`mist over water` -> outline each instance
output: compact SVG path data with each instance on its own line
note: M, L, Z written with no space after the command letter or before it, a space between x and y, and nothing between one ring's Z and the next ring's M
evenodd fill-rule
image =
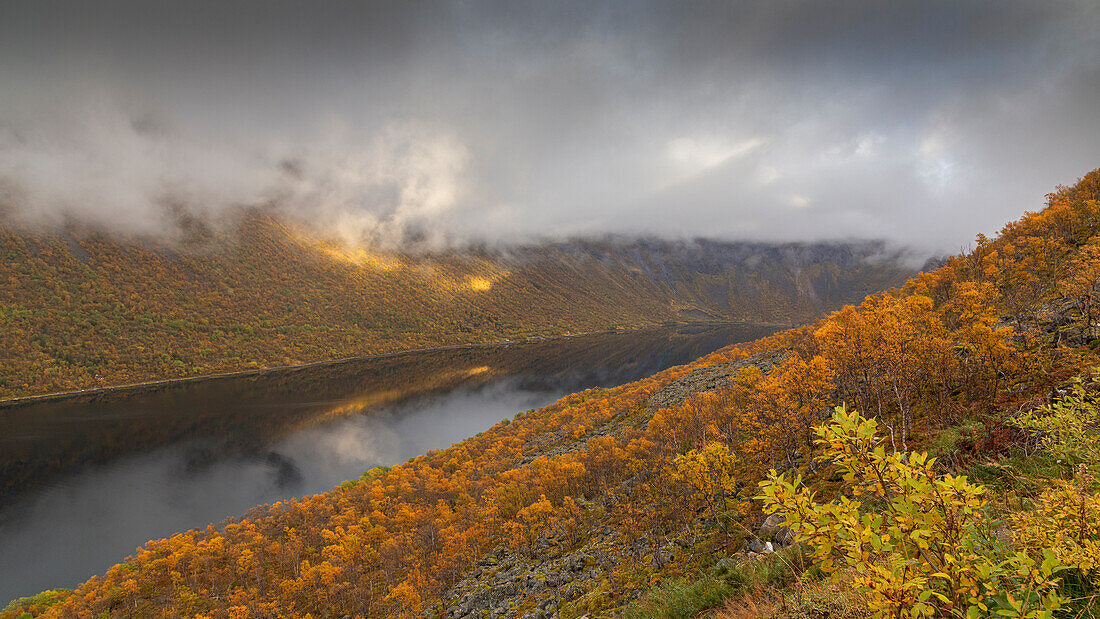
M39 404L0 411L0 602L57 587L72 587L126 558L147 541L241 515L256 505L325 491L375 466L396 464L432 449L445 448L522 411L549 404L563 395L590 387L620 384L693 359L730 343L754 339L775 330L771 327L728 326L660 329L627 334L601 335L524 345L424 353L254 377Z

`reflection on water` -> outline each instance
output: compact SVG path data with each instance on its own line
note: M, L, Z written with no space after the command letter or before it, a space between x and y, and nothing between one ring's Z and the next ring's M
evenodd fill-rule
M757 338L773 331L766 326L734 326L655 329L623 334L607 334L536 343L419 353L384 359L364 360L263 375L0 409L0 601L54 587L71 586L117 562L147 540L235 516L256 505L325 490L372 467L398 463L429 450L445 447L520 411L548 404L564 394L590 387L620 384L698 357L727 344Z

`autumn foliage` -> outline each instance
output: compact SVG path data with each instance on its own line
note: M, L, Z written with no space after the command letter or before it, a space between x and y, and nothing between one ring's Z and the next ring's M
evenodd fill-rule
M798 476L790 477L771 471L761 486L765 510L782 515L798 536L809 543L821 568L831 574L843 566L854 573L853 584L864 592L875 617L1002 616L1049 619L1064 601L1056 591L1058 559L1048 547L1036 547L1038 559L1021 550L1001 557L986 508L986 489L962 476L938 473L927 453L899 452L887 449L877 431L877 422L838 406L831 421L816 428L816 443L824 449L817 459L837 468L844 481L845 492L832 501L817 504L814 494Z
M500 253L477 247L424 253L407 253L346 247L273 217L253 211L230 230L209 229L195 223L180 232L181 239L122 239L80 228L48 233L0 228L0 398L280 366L421 348L653 325L676 320L737 320L788 325L817 317L870 291L897 284L912 273L895 262L866 259L883 250L876 246L761 246L714 243L713 250L731 254L717 257L700 253L708 247L645 241L626 242L593 240L519 247ZM738 258L749 254L758 258L751 267Z
M980 238L972 252L949 259L944 266L810 325L722 350L694 362L615 389L584 391L489 429L482 434L322 494L256 508L240 519L150 542L125 562L90 580L45 612L47 616L145 615L158 616L412 616L453 605L448 592L493 548L506 547L535 557L540 539L574 549L593 542L605 526L622 533L617 562L585 609L621 607L627 593L668 575L689 572L707 551L734 552L762 514L750 498L771 468L818 475L831 465L815 460L815 427L829 418L834 404L846 403L875 423L880 461L923 444L964 419L979 419L994 428L1012 412L1029 409L1096 357L1091 350L1100 238L1100 171L1093 171L1074 186L1051 193L1047 207L1007 226L997 239ZM922 485L950 490L958 510L977 510L983 498L965 485L930 472L931 462L916 459L905 462ZM721 369L726 377L709 387L700 377ZM683 550L664 556L654 550L670 540ZM947 578L973 583L977 575L947 571ZM990 441L982 449L1004 448Z

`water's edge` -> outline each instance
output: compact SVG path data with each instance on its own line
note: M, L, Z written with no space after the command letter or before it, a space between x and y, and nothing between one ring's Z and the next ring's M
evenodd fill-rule
M155 390L159 388L187 384L253 376L364 361L387 359L422 353L499 347L508 345L541 343L588 336L632 333L646 330L672 327L711 326L759 326L774 327L779 330L792 328L796 326L776 323L754 323L738 321L692 321L688 322L667 322L638 327L567 333L511 340L507 339L494 341L407 349L279 366L149 381L85 389L0 399L0 411L29 404L58 401L85 396L96 396L123 392L131 390Z
M407 351L289 367L159 382L151 386L119 386L56 397L42 397L0 410L0 598L8 599L59 586L70 587L122 560L147 541L238 516L259 505L325 491L377 465L391 466L433 449L443 449L520 412L543 406L583 389L613 387L695 359L730 344L758 339L778 329L757 323L684 323L680 324Z

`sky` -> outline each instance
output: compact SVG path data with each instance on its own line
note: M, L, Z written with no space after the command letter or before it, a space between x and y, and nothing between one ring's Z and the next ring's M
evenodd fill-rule
M443 244L615 233L762 240L879 238L932 251L955 252L1042 204L1046 193L1100 166L1100 3L1093 1L763 2L521 2L68 2L0 0L0 214L22 224L52 226L76 220L143 235L161 232L179 209L217 221L248 206L273 209L349 239L397 246L413 238Z

